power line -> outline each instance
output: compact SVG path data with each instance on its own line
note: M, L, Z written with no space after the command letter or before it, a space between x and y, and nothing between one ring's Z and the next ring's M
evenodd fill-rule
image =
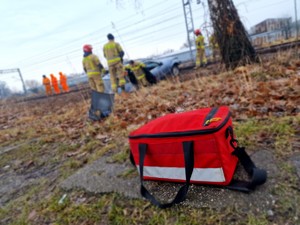
M149 36L147 34L147 38L146 39L144 38L140 41L134 41L132 45L130 44L129 46L137 45L137 43L144 42L146 41L149 45L149 43L153 45L157 43L161 42L164 40L173 40L178 39L178 34L185 34L185 30L184 29L180 32L177 31L179 30L174 30L174 32L170 32L164 36L159 36L159 38L157 39L153 39L153 36L155 35ZM70 54L67 56L71 58L72 61L81 59L83 54L76 52L70 55ZM57 63L54 65L67 65L67 63L63 60L64 61L57 59L56 57L49 60L53 66L54 63L51 61L56 60L53 62ZM167 27L170 28L177 27L178 25L177 23ZM203 15L199 15L194 19L200 19L202 16ZM40 64L44 64L48 62L44 61L42 62L38 63ZM62 54L61 57L65 57L65 54ZM161 28L161 30L164 29L166 28ZM184 41L184 39L182 43L183 45ZM75 55L72 58L71 56ZM33 70L28 70L31 71L35 71ZM26 70L27 72L29 71L27 70ZM141 46L143 45L142 43Z
M55 54L51 54L41 59L40 57L38 61L47 61L49 59L67 55L68 54L72 54L70 53L77 52L78 50L77 48L76 50L68 51L70 52L65 52L59 55ZM162 22L159 24L162 24L178 18L177 14L176 16L171 17L166 19ZM129 40L133 40L138 38L143 37L146 35L144 34L139 36L138 37L126 39L126 41ZM107 42L104 39L100 41L93 44L99 44ZM138 30L138 32L142 31L143 30L148 30L149 28L150 27L145 27L143 28ZM125 36L132 35L132 32L128 32L124 34L121 35ZM150 25L155 25L158 23L154 21L155 23ZM160 31L166 28L165 27L159 30ZM148 32L151 33L152 33L152 31ZM36 63L35 61L34 65ZM136 31L135 33L137 33Z
M185 30L184 29L180 32L177 31L179 30L174 30L174 31L170 33L165 36L160 36L160 38L153 41L153 35L146 40L152 40L151 42L148 42L152 44L162 41L160 40L165 40L169 39L170 40L175 40L179 38L175 35L178 34L185 34ZM72 60L74 60L75 57L78 58L82 58L82 54L77 52L75 52L75 54L68 55L68 57ZM53 60L55 60L54 62L60 62L62 61L57 58L53 58L46 61L40 62L38 63L41 64L46 63L50 61L53 62ZM64 53L63 55L58 56L60 57L65 57ZM176 26L178 24L174 24L171 28ZM38 65L39 64L35 64L34 66ZM136 42L133 43L136 44ZM72 57L73 55L74 57Z
M181 7L173 7L175 8L170 8L163 10L165 11L160 11L153 15L148 16L148 19L147 17L142 19L142 20L130 25L117 30L123 30L128 28L129 27L136 25L140 23L145 22L149 19L152 19L154 15L159 15L163 16L167 14L165 12L169 13ZM43 56L48 57L53 54L54 55L56 55L56 52L53 52L54 51L59 49L62 48L68 49L69 47L64 46L56 49L53 49L52 52L54 53L51 53L47 52L31 57L27 58L27 60L24 60L23 61L24 64L24 61L27 61L33 58L37 57L41 55L45 55ZM99 30L95 32L92 33L95 34L100 32ZM77 40L77 41L81 40L82 43L82 39L78 39ZM70 46L70 48L71 48L73 49L74 48ZM41 60L40 56L39 59L40 60ZM92 37L89 38L92 39ZM72 42L71 40L70 44ZM158 18L157 16L156 19ZM106 27L108 27L107 25ZM128 33L130 33L129 31ZM65 49L64 51L66 51ZM146 28L147 30L147 27Z
M249 13L256 12L258 10L272 6L277 5L284 3L286 3L286 0L282 1L281 1L266 5L263 6L258 8L255 8L248 12Z
M28 68L32 67L37 65L44 64L50 61L56 61L61 63L58 64L63 64L59 58L61 57L65 57L66 55L70 56L74 56L73 55L77 58L82 57L81 53L76 53L80 50L77 47L76 51L74 48L73 50L60 55L55 54L44 53L46 58L42 60L44 61L42 62L38 62L34 64L27 67ZM151 34L156 33L164 29L169 29L176 25L177 24L172 24L171 26L165 27L161 29L159 29L155 31L149 31L148 33L141 35L136 36L133 38L127 38L126 41L130 43L130 42L134 44L140 43L140 39L142 38L143 43L145 41L152 44L157 42L163 40L163 38L157 39L151 42L147 40L149 39L153 40L154 35L153 35L148 38L144 38L144 37L148 35L146 34ZM142 20L137 22L126 27L123 27L122 30L126 30L129 27L131 27L135 25L141 24L144 22L148 21L148 19L144 19ZM179 16L174 16L160 23L161 24L165 22L171 21ZM150 28L146 27L144 28L138 29L136 33L137 33L144 30L148 30ZM275 3L264 6L265 7L271 6L280 3L284 2L285 1L282 1ZM166 9L161 12L159 12L154 15L160 14L164 14L162 12L170 12L170 10ZM132 34L129 32L124 33L125 37ZM99 33L102 31L98 30L94 32L91 34ZM103 42L96 42L96 44L102 43L106 41L104 39ZM176 7L172 10L175 10L180 7ZM94 37L89 36L90 40ZM82 39L77 39L77 41L78 41ZM54 51L58 49L54 49L53 51ZM87 36L89 35L85 35L85 37ZM131 44L128 45L131 46ZM54 56L51 55L56 55Z
M154 44L163 40L171 40L178 39L178 37L174 35L177 34L185 34L185 32L184 28L182 32L178 32L177 30L174 30L174 32L170 33L165 36L163 36L158 39L156 39L148 43ZM63 62L66 60L62 60L55 58L53 58L47 61L40 62L32 66L26 68L35 67L37 67L37 65L44 64L49 64L49 61L51 61L51 65L62 65L67 63ZM82 54L80 52L80 54L76 52L76 53L72 55L68 55L69 59L74 61L76 59L80 59L82 58ZM30 71L34 71L34 69L25 70L25 69L23 70L27 72ZM61 57L65 57L65 55L61 55ZM153 39L151 36L149 39ZM74 56L74 57L71 56L75 55ZM134 44L136 44L135 42Z
M73 55L77 55L81 57L82 57L82 53L81 52L79 53L78 49L67 52L65 52L59 55L52 56L43 59L38 62L34 62L36 63L24 67L30 68L31 67L36 67L37 65L49 63L47 62L55 60L57 61L61 61L60 57L65 57L66 55L70 56L70 54ZM147 41L149 43L148 39L151 39L149 40L153 39L153 34L150 38L148 36L147 34L151 34L159 32L163 30L167 30L176 26L178 26L178 23L174 23L176 24L169 25L161 28L155 31L151 31L151 29L149 32L142 35L135 36L134 38L131 38L126 41L130 43L130 42L134 41L133 45L141 42L137 41L136 40L142 39L143 42ZM177 18L177 16L173 16L163 21L161 24L164 23L168 22ZM204 15L200 15L194 18L198 19L199 17L199 19ZM103 41L97 42L94 44L100 44L104 42L104 39ZM159 39L160 40L162 40L161 35ZM127 35L131 33L129 33L124 34ZM169 36L169 34L166 35ZM146 38L144 37L148 37L148 38Z
M64 45L69 45L78 41L82 41L83 38L98 34L100 31L101 33L103 29L110 27L110 25L107 25L103 27L98 29L97 30L86 35L84 35L79 38L74 39L70 41L66 42L59 46L54 49L54 50L58 49L63 48L66 46ZM44 52L34 56L26 58L27 59L23 60L21 61L25 61L32 58L38 57L45 54L45 52L54 51L51 49L49 50L47 50ZM134 14L131 16L127 16L129 17L116 22L121 22L121 24L123 24L125 20L126 21L132 20L132 17L133 16L137 16L137 14ZM162 3L158 3L160 4L155 4L150 7L149 7L143 11L147 11L154 8L161 6Z
M71 54L78 51L78 49L75 50L69 51L70 52L65 52L65 53L61 55L57 55L54 51L54 53L43 54L45 55L43 59L39 58L39 61L32 64L35 64L33 65L31 64L33 67L36 63L42 63L41 60L44 61L52 60L53 57L56 58L61 56L65 56L67 54ZM175 10L179 8L180 7L174 7L172 10L168 9L159 12L156 14L167 15L162 13L166 12L170 13L170 12ZM148 19L149 18L144 19L134 24L137 24L142 22L146 22ZM130 32L128 32L124 35L131 34L131 32ZM154 16L152 15L148 17L151 18ZM149 28L147 27L145 28L142 29L143 30ZM138 30L140 33L141 29ZM97 42L96 44L100 43L101 42ZM125 27L125 29L127 28L129 27ZM169 18L168 21L170 20ZM103 42L105 42L104 40ZM26 68L26 65L25 66ZM30 65L29 66L30 68Z

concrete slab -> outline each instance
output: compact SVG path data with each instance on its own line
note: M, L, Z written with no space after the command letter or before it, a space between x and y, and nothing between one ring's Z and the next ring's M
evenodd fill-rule
M300 179L300 155L296 155L298 156L295 156L291 158L291 162L292 162L296 169L297 174L299 179Z
M103 157L98 160L80 170L76 173L70 177L65 180L61 185L62 188L66 190L79 189L85 190L86 192L93 193L110 193L115 192L120 193L128 197L133 198L139 198L139 180L137 172L135 178L125 179L120 177L125 171L133 168L133 166L129 164L125 164L107 163L107 157Z
M271 191L275 184L278 171L274 157L271 152L262 150L255 153L251 157L258 167L266 169L269 176L267 183L257 188L254 192L247 194L216 187L196 185L191 185L186 201L182 204L196 207L210 207L219 208L231 205L244 208L255 207L262 210L268 210L275 204L276 200ZM64 181L61 185L62 189L69 191L73 189L78 189L83 190L89 193L107 193L116 192L130 198L141 198L139 191L140 183L137 172L135 178L126 179L119 176L125 171L133 168L131 164L117 164L107 163L105 157L100 159L82 169ZM169 201L174 197L177 191L182 184L158 182L145 182L146 187L156 196L162 201ZM248 178L241 165L239 165L236 172L237 178Z

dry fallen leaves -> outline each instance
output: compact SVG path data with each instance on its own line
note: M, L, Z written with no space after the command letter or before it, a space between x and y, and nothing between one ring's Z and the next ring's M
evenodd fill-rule
M217 75L212 74L214 67L195 72L191 72L183 74L184 82L162 81L157 85L150 87L144 88L135 93L117 96L113 114L104 121L89 123L87 117L87 113L89 106L89 94L76 93L55 98L19 103L19 108L5 103L5 108L1 108L1 127L5 129L0 133L0 141L6 143L21 139L34 130L36 136L43 136L42 140L47 143L66 141L83 144L83 139L88 136L106 143L112 138L118 136L119 130L124 130L124 135L129 132L132 128L169 113L178 113L199 108L223 105L229 105L234 117L243 119L255 116L275 115L296 115L300 110L300 77L294 73L299 73L299 60L286 65L270 61L258 66L254 65L239 67L233 72L228 72ZM267 74L267 80L262 81L263 74ZM291 72L284 73L287 69Z

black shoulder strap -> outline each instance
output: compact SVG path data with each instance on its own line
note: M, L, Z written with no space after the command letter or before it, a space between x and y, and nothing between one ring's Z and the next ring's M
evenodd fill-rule
M245 192L249 192L255 189L256 187L257 186L262 184L266 182L267 176L267 175L266 171L261 169L257 168L246 151L244 147L235 147L235 149L232 154L238 157L242 165L248 174L251 178L251 180L249 181L232 180L232 182L227 186L225 186L229 189Z
M194 154L193 143L194 142L191 141L187 142L183 142L183 148L184 154L185 166L186 184L181 187L173 200L169 203L162 204L152 195L150 193L144 186L143 183L143 175L144 161L147 150L147 144L139 144L139 168L140 172L141 190L141 195L147 199L153 204L159 207L160 208L168 208L185 200L189 187L190 183L190 179L193 171L194 165Z

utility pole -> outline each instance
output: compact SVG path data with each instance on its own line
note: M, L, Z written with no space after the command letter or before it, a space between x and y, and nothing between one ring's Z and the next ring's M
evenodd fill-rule
M11 73L18 72L19 75L22 83L24 94L27 94L26 86L25 85L21 72L19 68L13 68L15 69L10 69L0 70L0 74Z
M19 68L17 68L17 70L19 74L23 87L23 90L26 96L27 92L26 87L22 76L21 72Z
M187 34L187 38L189 46L190 53L191 59L194 59L192 48L192 43L195 43L194 28L194 26L192 12L190 1L191 0L182 0L184 12L185 19L186 25Z
M294 0L295 15L295 19L296 31L296 41L300 40L299 39L299 28L298 24L297 11L297 2L298 1Z

